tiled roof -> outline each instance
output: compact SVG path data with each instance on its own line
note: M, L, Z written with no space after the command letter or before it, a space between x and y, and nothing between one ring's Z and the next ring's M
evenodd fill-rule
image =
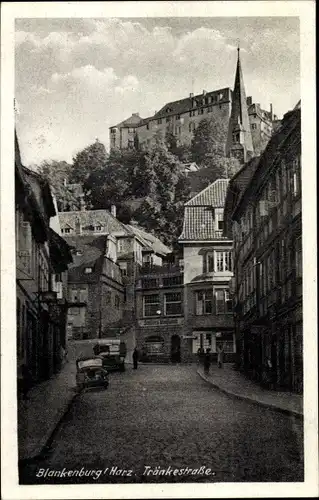
M148 233L138 226L129 224L125 226L138 237L140 238L145 245L145 247L149 247L150 246L154 251L154 252L162 255L166 255L170 253L171 251L168 247L161 242L157 237L149 233Z
M107 241L107 236L87 236L80 235L76 236L65 236L64 238L69 246L81 252L81 255L77 255L74 251L73 258L73 262L69 265L68 272L68 278L70 282L83 282L87 281L91 282L96 280L102 269L101 264L105 253ZM85 274L85 268L89 267L93 267L93 272L89 274Z
M220 100L222 101L228 101L228 94L232 91L228 88L207 92L205 95L201 94L183 99L167 103L151 118L157 119L171 115L185 113L191 110L196 108L193 107L193 101L196 100L200 103L197 107L201 107L202 98L203 99L217 94L221 94L225 97ZM210 104L205 104L206 106Z
M223 236L223 231L215 231L214 209L213 207L205 206L185 206L184 215L184 222L182 234L179 238L180 241L187 240L216 240L228 239Z
M137 114L132 114L132 116L116 125L115 127L119 128L124 127L135 127L139 125L144 119L142 118ZM113 128L112 126L111 128Z
M127 235L127 231L124 224L123 224L118 220L107 210L100 210L90 210L63 212L59 212L59 218L60 224L62 229L66 227L71 227L75 230L77 221L80 220L81 224L83 230L99 225L102 225L104 233L109 234L113 232L122 232Z
M215 229L215 217L214 208L223 208L225 201L226 193L229 180L227 179L219 179L217 180L195 196L188 202L185 205L183 230L179 240L215 240L228 239L223 236L223 231Z
M224 206L227 189L229 179L218 179L213 183L208 186L202 191L196 195L190 200L186 204L186 206L207 206L217 208L223 207Z

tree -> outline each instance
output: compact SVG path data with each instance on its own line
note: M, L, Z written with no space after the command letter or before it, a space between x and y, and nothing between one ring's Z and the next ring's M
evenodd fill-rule
M92 172L97 172L104 168L107 160L107 153L104 145L96 139L95 143L90 145L81 151L77 153L73 159L73 167L71 177L72 182L77 183L84 183Z
M64 161L57 161L53 160L51 161L43 161L37 168L38 173L42 175L49 183L52 187L56 198L59 210L65 210L67 206L78 206L79 201L68 186L73 166Z
M226 140L227 128L225 122L218 122L211 118L209 119L202 119L194 132L191 147L192 159L200 166L206 164L209 157L213 155L224 156L224 149Z

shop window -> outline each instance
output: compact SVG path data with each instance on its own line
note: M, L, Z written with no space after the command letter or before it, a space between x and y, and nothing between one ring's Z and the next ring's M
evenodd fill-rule
M156 311L159 311L160 303L159 296L158 294L155 294L151 295L147 295L143 297L143 316L146 317L153 317L158 315Z
M146 338L145 342L146 354L150 356L156 355L163 354L164 350L164 341L162 337L156 336L151 336L147 338Z
M181 315L182 313L182 296L180 292L175 292L177 293L168 293L164 295L164 312L165 316L172 316Z
M212 289L207 291L200 291L196 292L196 315L212 314L213 312L213 293Z

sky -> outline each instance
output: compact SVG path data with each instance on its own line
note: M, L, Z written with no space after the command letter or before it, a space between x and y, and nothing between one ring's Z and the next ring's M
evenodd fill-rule
M265 109L269 109L272 102L274 111L279 117L294 107L300 98L300 52L299 19L295 17L222 17L206 17L144 18L55 19L15 19L15 95L18 105L17 128L24 164L31 166L46 160L65 160L70 162L76 153L98 139L109 148L109 127L113 126L137 112L144 118L152 115L168 102L188 97L190 92L199 93L227 87L233 88L235 75L238 42L241 49L241 58L246 94Z

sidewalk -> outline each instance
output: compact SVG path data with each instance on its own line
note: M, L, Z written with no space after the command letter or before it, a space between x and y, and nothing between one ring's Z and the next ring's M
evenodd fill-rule
M197 370L199 376L218 389L227 394L257 404L288 414L303 418L303 399L302 395L286 392L280 392L268 390L263 388L258 384L246 378L243 374L234 370L232 364L224 364L223 368L219 369L215 364L210 367L210 374L206 376L201 365Z
M28 392L28 400L22 400L18 399L18 428L19 450L19 460L33 459L42 452L56 427L61 419L65 414L77 394L75 378L76 374L76 368L72 346L69 346L68 360L59 373L48 380L37 385Z

